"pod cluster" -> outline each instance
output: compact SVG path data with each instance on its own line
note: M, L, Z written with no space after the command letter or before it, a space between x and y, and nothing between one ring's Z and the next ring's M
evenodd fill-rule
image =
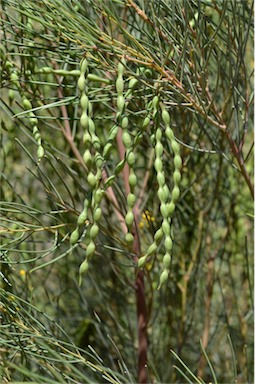
M83 158L88 171L87 176L87 182L91 189L92 193L92 199L85 199L84 203L84 207L77 220L77 226L70 237L70 243L72 247L81 237L81 228L89 222L88 218L89 208L92 213L91 224L89 228L86 228L86 234L88 241L85 258L79 269L80 282L81 284L82 275L87 272L89 265L89 261L95 252L96 246L95 242L99 231L98 223L102 215L102 211L100 205L104 192L100 186L102 175L103 158L100 153L101 145L100 140L96 134L95 124L92 118L93 113L91 101L89 99L87 89L88 73L89 67L87 59L85 57L80 64L80 73L77 84L80 94L80 103L81 109L80 124L83 129L84 134L83 135L84 151Z
M42 140L40 132L38 128L38 120L35 114L32 110L33 108L32 104L25 95L19 81L18 73L17 72L13 66L11 62L7 61L6 64L7 71L9 72L11 84L15 86L22 98L22 104L24 108L24 109L28 111L28 118L29 124L32 130L33 136L37 144L37 154L38 164L39 164L44 155L44 149L42 145Z
M171 256L173 243L171 230L172 216L175 210L176 203L180 195L179 185L181 180L181 171L182 161L180 155L180 147L175 138L174 133L170 126L170 116L163 103L161 103L161 118L165 126L165 130L162 130L159 123L157 122L154 138L155 142L155 154L154 167L156 172L158 187L157 193L160 203L160 211L163 219L161 226L155 233L153 242L148 249L145 255L140 258L138 262L138 267L142 267L146 262L149 256L155 254L160 243L163 242L164 248L165 250L162 262L163 268L159 280L159 288L166 282L169 276L171 261ZM163 160L163 154L164 148L162 142L163 133L168 140L174 156L173 188L171 192L166 182ZM158 119L159 104L159 100L156 95L152 101L153 109L153 117L154 121Z

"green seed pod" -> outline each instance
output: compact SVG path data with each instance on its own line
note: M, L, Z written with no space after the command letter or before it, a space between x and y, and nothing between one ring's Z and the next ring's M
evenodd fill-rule
M88 79L92 81L100 82L108 84L112 83L111 82L109 79L103 78L96 75L92 73L89 73L87 76Z
M159 244L160 241L163 237L164 233L162 228L159 228L154 235L154 240L156 244Z
M104 191L101 189L99 189L95 191L94 198L95 204L99 204L101 201L103 197Z
M170 267L171 263L171 257L170 253L167 252L164 256L163 259L163 263L164 269L166 269Z
M80 91L81 92L83 92L85 90L86 86L86 80L84 76L83 75L79 77L77 84L78 88Z
M23 98L22 102L25 109L28 110L32 109L33 108L31 103L27 98Z
M180 195L180 190L178 186L175 186L172 191L172 201L175 203L178 199Z
M172 249L172 243L173 245L171 237L168 235L166 235L164 243L165 247L165 248L167 251L171 251Z
M159 185L162 186L165 184L165 177L163 172L158 172L157 175L157 180Z
M146 261L148 257L147 255L140 257L138 261L138 268L142 268L146 262Z
M119 75L123 75L124 73L125 68L124 63L125 63L124 59L121 59L121 60L118 64L117 68L118 72Z
M80 264L79 273L81 275L85 274L88 270L89 266L88 261L85 259L81 265Z
M37 157L39 162L44 156L44 152L45 154L44 149L41 145L39 145L37 151Z
M129 232L125 235L125 239L128 244L132 244L134 240L134 236L130 233Z
M167 126L165 130L166 137L172 142L174 139L175 141L175 138L173 130L168 126Z
M120 94L117 98L117 106L120 112L122 113L124 109L125 105L125 100L123 96L121 95Z
M166 109L164 108L162 111L162 117L163 121L166 125L170 125L170 116Z
M90 104L88 96L84 93L83 93L80 99L80 103L81 107L84 112L88 110L89 106L89 102Z
M166 218L168 217L168 205L166 203L162 203L160 207L160 211L163 217Z
M150 123L150 117L148 116L147 115L143 121L142 126L142 130L146 129Z
M88 66L88 62L86 58L82 60L80 66L80 68L81 72L85 74L85 73L87 70Z
M127 201L128 207L133 208L134 204L135 206L136 198L135 194L131 193L129 193L127 197Z
M132 142L131 135L126 131L125 130L122 134L122 139L123 143L126 148L130 148L132 146Z
M97 207L93 213L93 219L96 223L97 222L101 219L102 213L102 211L100 207Z
M122 94L124 90L124 82L122 76L119 76L116 81L116 88L118 95L122 95Z
M89 149L86 149L83 156L84 162L88 167L90 167L92 163L92 156Z
M156 132L155 136L157 141L161 141L162 137L162 133L161 129L157 129Z
M162 224L162 228L165 235L169 235L170 237L170 234L171 230L170 225L167 219L165 218L164 217Z
M167 206L167 209L169 217L171 217L175 210L175 206L174 202L171 201Z
M54 71L52 67L43 67L37 72L41 72L47 74L53 73L53 71Z
M162 172L163 167L163 163L161 159L158 157L157 157L154 162L154 167L157 172Z
M181 178L181 174L179 170L175 170L173 176L174 183L177 185L179 185Z
M87 148L88 147L91 145L91 134L90 136L89 132L85 131L83 137L83 141Z
M129 210L126 215L125 217L125 221L128 227L129 227L133 224L134 220L134 215L132 211L130 210Z
M87 114L87 112L83 112L80 118L80 120L81 126L85 129L87 129L89 125L89 118Z
M135 174L136 173L130 173L129 178L129 184L132 190L137 184L137 178Z
M160 289L166 282L168 280L169 272L167 269L164 269L160 276L160 281L158 289Z
M76 244L79 239L79 230L77 227L72 233L70 237L70 242L71 246L75 244Z
M90 229L89 235L90 239L92 239L96 238L97 234L98 236L99 228L98 226L95 222Z
M95 243L92 241L91 240L86 250L86 257L89 261L89 257L90 259L92 255L93 256L94 253L96 248Z
M157 157L161 157L163 153L163 145L158 141L156 144L155 149L156 155Z
M158 108L159 101L159 97L158 96L154 96L153 100L152 101L152 105L155 110Z
M147 257L155 253L157 249L157 245L154 241L149 247L146 253L146 255Z
M104 147L103 152L103 156L104 158L108 157L109 153L110 153L113 146L112 143L106 143L106 145Z
M179 155L180 151L180 147L179 143L175 140L173 140L171 141L171 145L173 152L177 155Z
M133 79L132 77L129 81L129 86L128 84L129 89L133 89L138 83L138 80L137 79L133 77Z
M85 259L81 265L80 264L79 273L79 283L80 287L82 283L82 276L87 273L88 269L89 269L89 265L87 260Z
M97 182L97 179L95 175L91 172L90 171L87 177L88 184L89 184L91 188L94 188Z
M84 209L80 214L77 220L77 224L79 227L85 224L85 222L88 218L88 214L87 209Z
M182 165L182 160L180 156L178 155L177 154L174 158L174 164L176 169L179 170L181 169Z
M129 122L127 117L126 116L124 117L123 118L121 122L121 125L123 129L126 129L128 126L128 122Z
M134 152L130 151L127 155L127 162L131 168L132 167L133 167L135 163L135 161L136 161Z

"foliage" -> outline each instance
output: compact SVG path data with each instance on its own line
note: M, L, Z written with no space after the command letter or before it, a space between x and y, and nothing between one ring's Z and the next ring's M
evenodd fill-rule
M1 223L1 322L2 381L59 382L159 383L190 382L251 382L253 373L253 279L252 230L253 100L252 3L231 1L167 1L117 0L103 1L75 0L1 1L1 65Z

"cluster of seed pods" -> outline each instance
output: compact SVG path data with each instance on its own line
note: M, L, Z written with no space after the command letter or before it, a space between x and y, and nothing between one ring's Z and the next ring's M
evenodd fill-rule
M44 149L42 145L42 140L40 132L38 128L38 120L35 114L32 109L33 109L32 103L29 101L24 92L20 84L18 73L11 62L7 61L5 64L7 71L9 72L11 84L16 88L20 95L22 99L22 104L24 108L27 112L29 124L32 130L33 136L37 144L37 154L38 164L39 164L44 155Z
M140 258L138 262L138 267L142 267L147 261L148 257L156 253L158 246L162 239L163 239L164 248L165 250L162 263L163 267L159 280L159 288L166 282L169 276L171 261L171 253L173 244L171 230L172 216L174 212L176 203L180 194L179 183L180 185L181 175L180 170L182 165L182 161L180 155L180 147L175 138L173 131L170 126L170 116L163 103L159 103L159 99L156 95L152 100L153 112L153 118L156 122L155 141L155 154L154 167L156 172L158 185L158 192L157 192L160 203L160 211L163 219L161 226L155 233L153 242L148 249L145 255ZM174 155L174 167L173 180L174 184L173 189L171 193L168 186L166 183L163 160L162 161L164 148L162 142L163 133L169 141ZM160 128L158 112L161 107L161 117L165 126L164 131Z
M84 152L83 156L84 162L88 170L87 180L92 192L92 199L90 200L86 197L84 201L84 207L77 220L77 226L70 237L70 243L72 246L79 240L81 227L85 225L88 220L88 212L90 208L92 212L91 226L87 230L86 236L89 240L84 261L82 263L79 268L80 282L81 284L82 275L87 272L89 265L89 261L95 252L96 246L95 241L99 231L98 223L102 215L102 211L100 205L104 192L100 186L102 175L103 158L100 153L101 145L100 140L96 134L95 124L92 118L92 105L89 99L87 87L89 64L85 57L80 64L80 72L77 84L80 94L80 101L81 111L80 124L83 129L84 135L83 133Z

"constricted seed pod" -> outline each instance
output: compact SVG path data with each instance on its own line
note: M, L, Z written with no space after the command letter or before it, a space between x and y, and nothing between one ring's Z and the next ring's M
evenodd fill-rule
M98 222L100 219L102 215L102 211L100 207L97 207L93 213L93 217L94 221Z
M180 190L178 186L175 186L172 191L172 201L175 203L178 199L180 195Z
M131 188L134 188L137 184L137 178L135 174L136 173L130 173L129 177L128 181L129 179L129 184Z
M157 157L154 162L154 167L157 172L162 172L163 167L163 163L161 159L158 157Z
M180 151L180 147L179 143L175 140L173 140L171 141L171 145L173 152L177 155L179 155Z
M166 125L170 125L170 116L166 109L164 108L162 111L162 117L163 121Z
M129 193L127 197L127 202L129 207L133 208L133 205L134 207L136 201L136 197L135 194L131 193Z
M169 268L171 263L171 257L170 253L167 252L164 256L163 259L163 265L165 269Z
M92 241L91 240L86 250L86 257L89 261L89 257L90 259L93 254L94 254L95 250L96 246L95 248L95 243Z
M79 230L77 227L72 233L70 237L70 244L72 245L76 244L79 239Z
M125 236L125 239L128 244L132 244L134 240L134 235L133 237L132 233L128 232Z
M129 210L126 215L125 217L125 221L128 227L129 227L133 224L134 220L134 215L132 211L130 210Z
M97 179L95 175L91 172L90 171L87 177L87 180L91 188L94 188L97 182Z
M86 274L89 268L89 264L87 260L85 259L81 265L80 264L79 273L80 277L85 274ZM81 285L80 283L79 285Z
M85 90L86 86L86 80L84 76L83 75L79 77L77 84L78 88L80 91L81 92L83 92Z
M164 243L165 247L167 251L171 251L172 249L172 240L170 236L168 235L166 235Z
M122 139L123 143L126 148L130 148L132 146L132 142L131 135L126 131L125 130L122 134Z
M146 256L149 256L155 253L157 249L157 245L154 241L149 247L146 253Z
M181 169L182 165L182 160L180 156L179 155L175 155L177 156L174 156L174 164L176 169L179 170Z
M99 228L98 226L95 222L90 229L89 235L90 239L92 239L96 238L97 234L98 236Z
M138 268L139 268L143 267L146 262L146 261L148 257L147 255L140 257L138 261Z
M160 289L166 282L168 280L169 272L167 269L164 269L160 276L160 281L158 289Z
M174 183L178 185L180 182L181 178L181 174L179 170L175 170L173 176Z

